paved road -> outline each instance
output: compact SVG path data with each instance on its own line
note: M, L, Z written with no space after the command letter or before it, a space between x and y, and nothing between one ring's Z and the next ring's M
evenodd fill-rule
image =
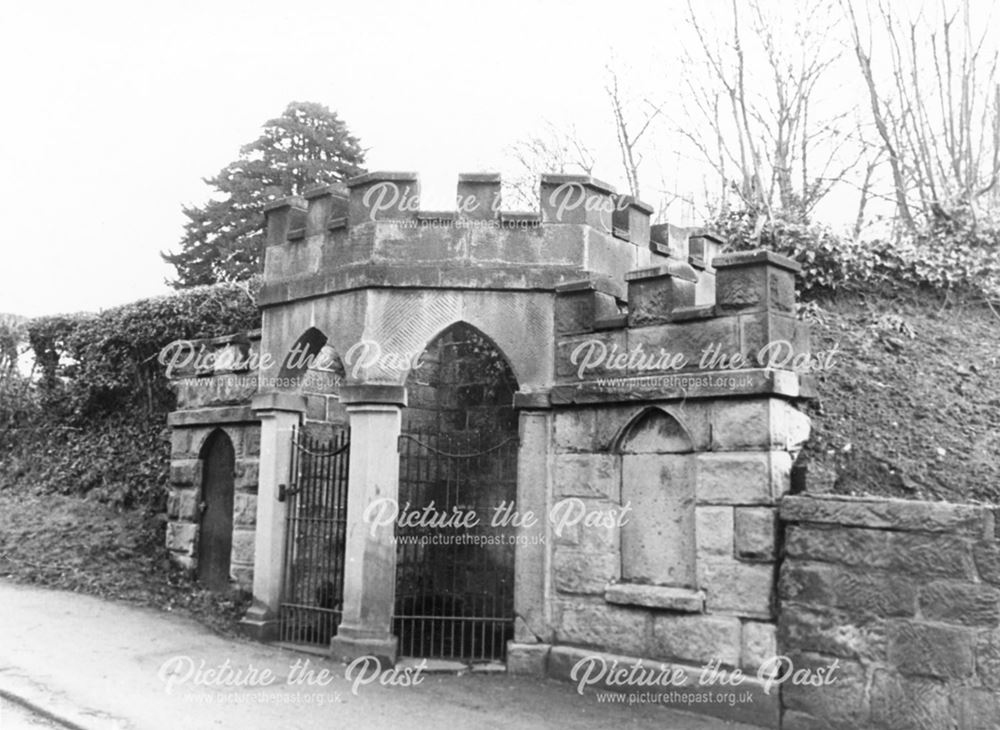
M462 729L541 728L655 728L662 730L752 730L747 726L729 724L656 706L624 706L598 703L593 696L580 696L570 684L492 674L429 674L416 686L383 686L381 680L357 684L345 677L345 667L320 658L246 641L220 638L193 621L167 613L110 602L76 594L10 584L0 580L0 694L20 696L79 727L96 730L159 730L228 728L280 730L346 728ZM14 727L31 727L32 715L13 710ZM307 658L311 675L301 672Z

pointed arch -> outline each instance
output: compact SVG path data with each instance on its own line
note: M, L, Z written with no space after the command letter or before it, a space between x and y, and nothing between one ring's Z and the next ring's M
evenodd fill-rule
M613 451L619 453L689 453L694 451L694 442L688 430L677 417L665 410L656 406L649 406L633 416L620 430L613 441Z
M330 345L327 335L315 327L310 327L297 338L281 361L277 385L278 389L293 389L302 387L310 376L316 376L329 375L331 383L323 384L314 382L308 388L323 393L334 389L333 382L339 383L345 375L345 368L339 353Z
M696 475L692 439L678 419L661 408L649 407L637 413L621 431L616 446L622 458L621 500L623 508L628 508L629 520L623 524L621 534L621 569L623 581L693 588L697 584L695 531Z
M403 414L407 426L427 427L434 423L434 427L448 431L456 429L462 430L493 426L516 432L516 414L513 408L513 395L518 389L518 382L507 356L493 340L479 329L465 321L457 321L443 328L429 340L405 378L410 406Z

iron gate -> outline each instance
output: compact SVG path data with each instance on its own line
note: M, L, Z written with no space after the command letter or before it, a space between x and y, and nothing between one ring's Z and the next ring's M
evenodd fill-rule
M451 434L414 432L400 436L399 517L396 524L397 568L394 632L399 638L401 655L481 661L505 659L506 642L513 636L514 527L502 524L494 525L494 511L505 503L513 507L516 494L516 437L500 440L495 433L464 432ZM427 514L438 516L438 521L428 525L418 517ZM478 524L470 526L469 513L478 517Z
M349 438L348 431L336 432L331 440L325 442L298 429L293 436L291 475L293 480L289 487L279 490L279 500L287 500L287 524L279 639L285 642L327 645L336 632L342 616L342 604L347 505Z

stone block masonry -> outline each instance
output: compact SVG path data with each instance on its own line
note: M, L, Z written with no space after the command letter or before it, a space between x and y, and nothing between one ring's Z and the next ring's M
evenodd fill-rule
M787 686L783 688L784 728L1000 728L1000 573L996 570L1000 554L995 507L868 498L786 496L779 511L785 531L784 555L779 582L778 650L802 667L838 665L838 680L831 687Z
M306 382L278 393L280 366L262 366L251 411L244 392L220 387L221 400L196 388L183 391L174 415L174 472L169 543L176 561L195 568L204 464L199 444L221 427L235 445L232 566L241 585L252 560L254 603L246 622L266 637L280 610L285 530L280 488L286 479L293 427L319 432L337 422L351 429L342 623L330 648L336 658L396 655L393 615L398 555L391 526L373 533L357 529L367 501L402 495L398 439L403 428L473 427L480 413L464 400L483 400L483 383L465 377L453 394L433 374L446 363L431 345L455 327L474 329L506 359L513 381L493 405L518 423L516 497L518 511L541 517L537 525L520 527L514 555L508 671L569 678L575 663L590 656L629 665L671 666L693 681L675 702L686 709L774 728L780 724L780 694L756 676L777 652L776 578L781 541L776 508L791 488L791 466L810 433L796 358L809 358L808 327L795 317L795 261L768 253L725 254L717 237L650 223L651 208L588 176L543 175L537 210L515 213L502 211L499 176L483 173L460 176L456 211L421 211L418 178L414 173L371 172L340 186L321 187L268 205L261 348L278 358L302 342L344 354L360 340L376 341L388 355L424 354L430 364L424 370L344 363L343 382L325 390ZM691 705L704 666L746 675L739 703L719 697ZM777 359L766 349L776 339L784 343Z
M249 410L249 398L257 389L257 372L233 371L224 364L228 361L246 361L259 347L259 331L239 335L190 341L190 351L202 353L202 368L180 367L171 373L178 406L168 419L171 428L170 484L167 499L167 548L174 563L194 572L198 570L198 541L205 504L205 443L220 429L233 447L232 502L232 548L230 556L230 575L233 586L245 590L252 588L260 441L260 423Z

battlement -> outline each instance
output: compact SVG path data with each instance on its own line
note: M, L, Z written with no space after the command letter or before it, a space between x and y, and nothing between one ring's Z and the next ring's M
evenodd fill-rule
M514 224L567 224L586 225L637 245L649 246L651 207L631 196L618 194L612 186L587 175L542 174L540 178L540 195L536 211L505 211L502 207L500 175L495 173L467 173L459 175L455 208L449 211L427 211L420 208L420 182L417 173L380 171L367 173L348 180L344 185L319 186L300 196L272 202L265 208L268 215L268 245L276 245L327 230L349 229L376 222L390 222L407 227L435 223L467 221L491 222L498 227Z
M809 326L796 318L795 278L802 268L793 260L764 250L714 255L709 299L700 301L698 285L710 275L706 269L675 258L666 264L630 272L625 277L627 290L596 277L567 283L557 287L554 312L556 341L555 362L556 385L552 391L553 402L585 403L625 397L645 397L650 391L667 392L674 390L693 397L756 393L779 393L793 398L807 395L797 374L810 368ZM694 246L718 243L715 237L693 236Z
M539 196L535 210L504 210L499 173L463 173L458 178L455 206L450 210L422 210L420 203L420 179L413 172L370 172L338 185L318 186L298 196L272 202L266 206L265 304L297 296L314 296L331 291L362 287L375 276L389 279L389 285L547 289L591 274L624 282L625 273L680 261L697 269L696 302L709 302L713 292L711 259L722 247L718 238L666 224L651 225L652 207L628 195L618 194L612 186L587 175L543 174L539 180Z

